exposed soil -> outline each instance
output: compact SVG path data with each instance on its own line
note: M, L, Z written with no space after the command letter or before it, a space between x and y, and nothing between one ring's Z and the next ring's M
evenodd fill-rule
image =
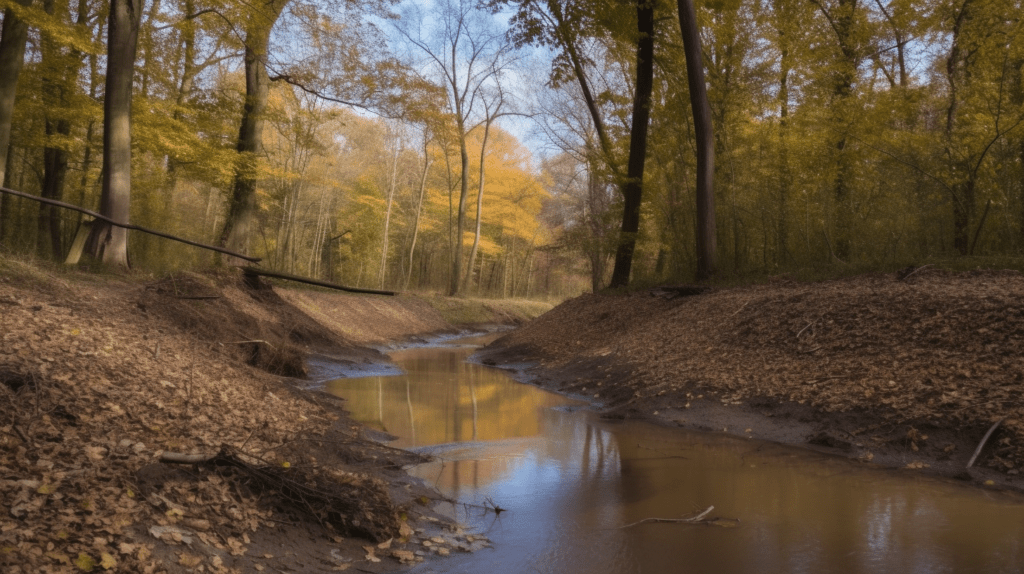
M349 420L339 399L304 388L305 359L313 352L354 363L380 362L386 357L365 345L462 327L467 323L522 322L543 307L409 297L386 298L286 289L247 289L239 274L226 271L210 274L181 273L162 278L98 276L60 270L49 271L0 257L0 570L6 573L106 571L139 572L386 571L417 560L420 538L444 538L449 548L480 543L446 527L427 507L436 494L408 477L401 468L419 461L418 456L367 440L367 432ZM165 453L222 455L222 465L168 465L159 461ZM468 321L451 321L452 314L462 314Z
M708 290L656 290L626 295L588 295L573 299L491 344L482 356L483 362L520 370L520 376L539 385L599 400L607 417L648 419L681 426L795 444L848 456L872 464L960 478L991 486L1022 489L1019 471L1024 459L1024 278L1016 271L949 272L927 268L902 280L887 274L807 284L783 281L765 285ZM986 430L1004 419L968 472L967 463Z

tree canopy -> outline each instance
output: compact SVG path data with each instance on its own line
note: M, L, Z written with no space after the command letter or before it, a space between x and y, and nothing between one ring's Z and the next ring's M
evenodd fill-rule
M518 0L410 2L175 0L117 3L94 0L0 0L0 176L5 187L98 210L116 195L129 222L262 258L270 268L369 287L405 288L500 296L565 296L614 284L690 281L710 276L897 267L934 258L1019 257L1024 249L1024 37L1019 0L682 0ZM83 223L79 215L0 193L0 243L3 249L63 261ZM213 255L132 231L119 263L155 270L220 263ZM136 55L120 49L110 6L138 18ZM129 110L130 128L117 136L107 124L118 110Z

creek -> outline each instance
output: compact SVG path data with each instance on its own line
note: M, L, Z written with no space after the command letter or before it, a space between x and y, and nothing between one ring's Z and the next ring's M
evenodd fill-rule
M467 528L490 537L495 547L428 561L411 570L417 573L706 573L1009 573L1024 572L1024 495L972 488L906 471L879 470L847 459L767 442L662 427L650 423L603 421L586 404L512 380L505 372L466 361L489 338L464 339L440 348L415 348L392 352L392 359L405 374L333 380L326 390L349 400L346 407L359 422L399 437L390 445L432 455L436 460L409 470L449 497L477 505L495 504L508 510L497 515L472 506L442 504ZM650 518L679 518L711 507L714 524L631 523Z

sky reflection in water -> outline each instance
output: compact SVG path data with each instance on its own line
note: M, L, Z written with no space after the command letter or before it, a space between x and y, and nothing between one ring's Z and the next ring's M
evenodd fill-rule
M610 423L597 418L568 399L513 381L497 370L465 362L472 349L410 349L392 354L406 375L331 381L327 390L346 398L355 419L400 437L393 445L433 454L440 459L411 471L457 499L478 504L490 499L509 510L498 517L459 507L460 519L491 537L496 548L422 564L414 572L489 573L520 572L583 573L730 572L971 573L1024 572L1024 497L979 491L905 472L872 471L857 463L754 441L667 429L643 423ZM677 517L715 505L714 516L741 519L735 528L660 523L624 526L647 517Z

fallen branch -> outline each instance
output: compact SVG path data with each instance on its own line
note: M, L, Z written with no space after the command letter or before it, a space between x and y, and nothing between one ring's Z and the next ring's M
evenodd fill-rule
M244 454L224 444L219 453L194 455L168 452L161 453L160 462L174 464L202 464L215 469L231 468L243 475L249 487L260 493L272 493L283 500L293 509L308 515L323 525L329 524L343 534L365 537L380 542L397 535L399 528L398 515L385 489L373 481L357 482L337 482L292 466L274 465L255 466L244 461L238 456Z
M966 466L967 470L971 468L987 442L994 432L1007 417L1002 417L995 422L988 430L981 440Z
M1 187L0 193L4 193L82 213L115 226L149 234L232 256L255 263L262 259L244 255L222 248L208 245L185 239L176 236L135 225L115 221L98 213L78 206L55 200L32 195Z
M899 281L905 281L915 274L927 268L932 267L931 263L915 268L904 269L897 273Z
M205 295L203 296L173 296L177 299L184 300L208 300L219 299L223 297L219 295Z
M709 506L707 509L693 517L673 519L669 518L646 518L636 522L620 527L618 528L623 529L645 523L699 523L709 514L714 510L714 506Z
M264 344L268 346L273 349L276 349L276 347L267 341L263 340L244 340L240 341L226 342L221 344Z
M354 288L309 278L255 268L256 267L247 266L242 268L244 275L251 285L255 286L254 279L258 276L262 276L292 281L304 283L348 292L370 294L387 295L392 296L398 294L393 291Z
M817 319L811 322L810 322L803 328L797 333L796 338L799 339L803 332L818 322L819 319Z
M466 508L473 508L485 511L486 512L493 512L497 515L508 510L497 505L490 496L485 499L485 504L478 504L460 501L450 498L444 496L437 498L427 496L423 496L420 498L437 502L444 502L453 505L460 505Z

